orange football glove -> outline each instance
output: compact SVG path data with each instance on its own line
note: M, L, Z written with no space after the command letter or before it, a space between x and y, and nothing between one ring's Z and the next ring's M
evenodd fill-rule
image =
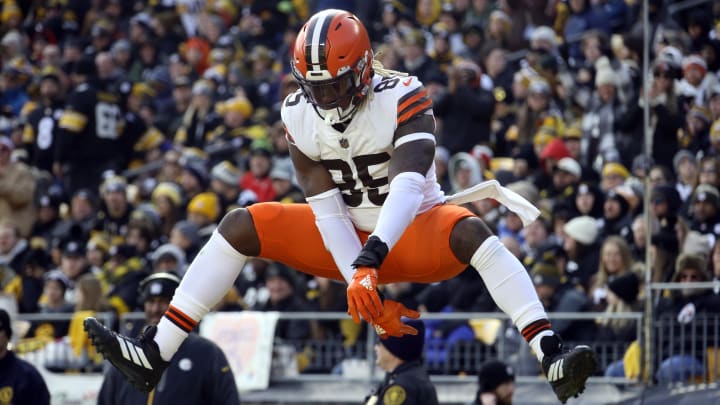
M355 323L360 323L360 314L367 322L372 322L382 314L383 305L377 290L377 270L369 267L358 267L350 283L347 288L347 294L348 312L352 317Z
M408 309L401 303L387 299L384 302L384 307L381 316L373 322L373 326L376 332L382 339L386 339L390 336L396 337L400 337L407 334L412 335L417 335L418 331L414 328L403 323L401 318L406 317L416 319L420 317L420 313L416 311Z

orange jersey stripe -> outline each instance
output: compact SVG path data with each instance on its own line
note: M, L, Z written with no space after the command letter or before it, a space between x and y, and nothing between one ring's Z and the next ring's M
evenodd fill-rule
M432 106L432 101L428 99L426 101L414 108L404 113L398 117L397 124L399 126L403 124L407 121L414 116L419 114L431 108Z
M423 88L423 90L418 93L413 95L407 99L406 100L402 100L401 104L399 104L398 109L398 114L400 115L405 112L403 111L406 109L413 103L423 98L427 98L427 90Z

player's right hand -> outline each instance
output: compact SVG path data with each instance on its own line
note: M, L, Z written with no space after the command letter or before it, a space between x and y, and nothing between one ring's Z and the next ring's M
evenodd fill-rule
M362 266L357 268L350 283L347 288L347 292L348 312L356 323L360 323L360 316L370 323L374 322L382 314L383 304L377 290L377 269Z
M401 303L387 299L384 302L384 306L382 314L373 324L375 331L382 339L386 339L390 336L395 337L400 337L407 334L412 335L417 335L418 331L414 328L403 323L401 318L404 317L415 319L419 318L420 313L409 309Z

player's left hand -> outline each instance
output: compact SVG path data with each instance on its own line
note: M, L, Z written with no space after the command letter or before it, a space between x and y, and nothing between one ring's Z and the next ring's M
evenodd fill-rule
M387 299L384 302L384 307L381 316L372 324L376 332L382 339L386 339L390 336L396 337L400 337L407 334L412 335L417 335L418 331L414 328L403 323L401 317L416 319L420 317L420 313L409 309L401 303Z
M377 270L370 267L358 267L350 283L347 288L347 294L348 312L352 317L355 323L360 323L360 314L367 321L371 323L375 321L381 315L383 308L383 304L377 291Z

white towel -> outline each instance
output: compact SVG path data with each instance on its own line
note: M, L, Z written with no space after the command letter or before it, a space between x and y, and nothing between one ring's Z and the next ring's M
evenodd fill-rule
M539 209L517 193L500 185L497 180L488 180L480 183L467 189L446 197L446 202L452 204L459 205L487 198L491 198L497 201L519 216L525 226L535 221L540 214Z

